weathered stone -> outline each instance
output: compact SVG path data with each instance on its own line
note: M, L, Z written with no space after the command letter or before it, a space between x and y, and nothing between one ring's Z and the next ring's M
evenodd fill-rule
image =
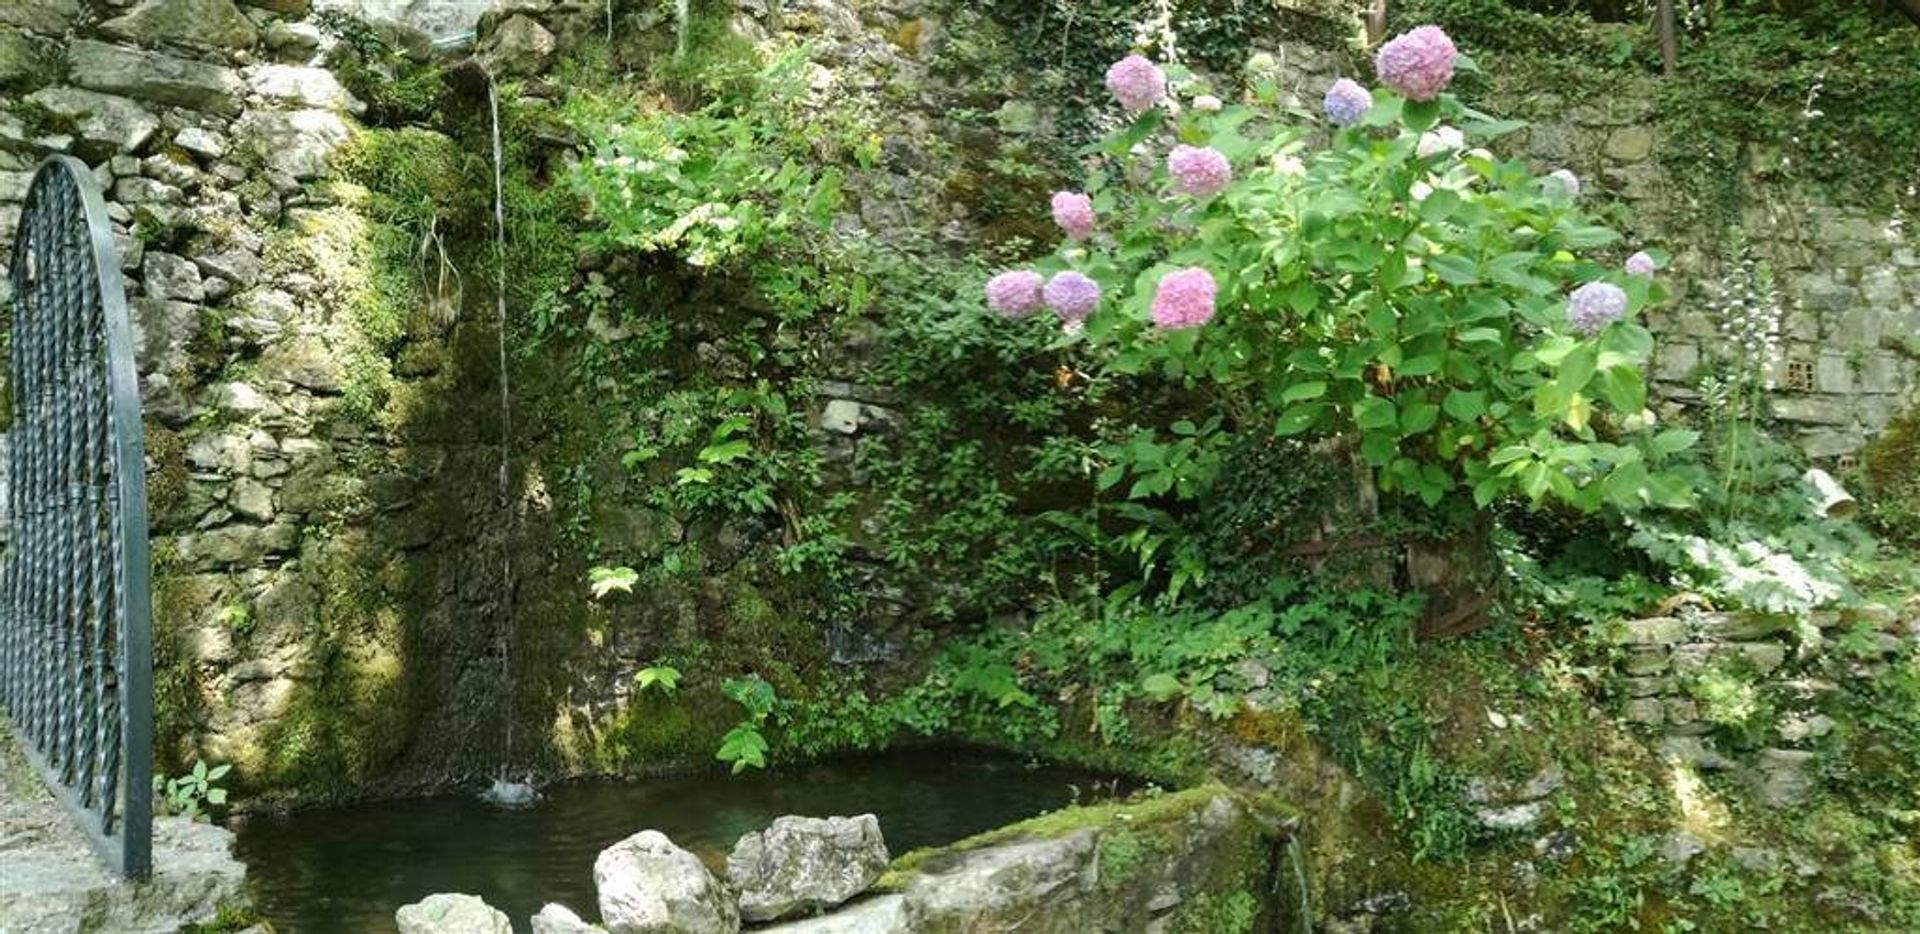
M242 477L234 481L228 499L228 504L236 514L244 518L263 522L272 519L274 515L273 500L273 491L264 484L248 477Z
M768 829L740 837L726 863L727 882L737 894L741 916L748 921L767 921L805 911L817 911L837 905L868 889L888 867L888 853L874 814L851 817L813 818L790 816L778 817Z
M192 258L203 274L220 277L231 282L240 289L252 288L258 281L262 268L262 261L257 253L240 246L227 246L211 251L198 253ZM289 296L284 307L275 310L291 311L292 304ZM272 315L273 320L285 320L285 315Z
M244 76L254 93L275 104L312 108L340 108L346 105L349 96L330 70L323 68L276 64L253 66L244 70Z
M294 19L305 17L311 8L311 0L242 0L246 5L270 11ZM339 1L329 4L328 8L336 8L342 5Z
M174 143L182 149L194 155L209 159L216 159L224 155L226 150L225 143L220 135L201 127L186 127L175 134Z
M483 56L491 72L497 76L520 77L538 75L547 69L557 46L554 35L532 18L523 14L516 14L509 17L497 27Z
M229 0L143 0L124 15L103 22L100 28L107 34L143 45L166 43L217 49L244 49L252 47L257 40L257 33L251 21Z
M1670 645L1686 641L1692 628L1684 621L1669 616L1625 621L1614 641L1629 644Z
M732 934L740 929L738 911L719 883L696 856L673 845L667 837L656 831L641 831L601 851L593 866L601 918L609 934Z
M215 387L212 394L212 405L222 412L242 417L250 416L267 410L272 403L247 383L235 381L221 384Z
M316 108L290 111L251 111L234 126L234 137L253 151L270 170L294 179L308 179L324 175L332 153L350 137L350 129L336 113Z
M395 914L399 934L512 934L512 927L506 915L488 905L478 896L440 893L431 895L418 902L401 907Z
M1667 671L1670 665L1670 654L1668 649L1662 646L1639 645L1630 647L1622 668L1627 674L1639 676L1656 675Z
M1806 751L1769 748L1760 752L1753 781L1756 794L1762 802L1775 807L1788 807L1803 803L1810 795L1814 786L1814 777L1808 773L1815 754Z
M1685 831L1675 831L1667 835L1661 847L1661 856L1668 863L1677 868L1684 868L1706 849L1705 842L1693 834Z
M148 252L144 257L142 282L148 296L158 299L198 302L204 298L204 290L199 270L194 264L178 256L159 252Z
M1791 622L1788 618L1745 612L1721 612L1701 615L1697 621L1701 632L1708 637L1733 641L1751 640L1773 634L1787 629Z
M1835 728L1836 722L1829 716L1818 713L1804 716L1796 715L1785 718L1775 726L1777 733L1783 742L1801 742L1826 736Z
M1667 736L1660 739L1659 748L1661 755L1671 761L1701 769L1712 770L1726 769L1735 765L1734 761L1718 752L1707 738L1700 736Z
M1665 720L1664 706L1658 698L1635 698L1624 704L1623 715L1627 722L1648 725L1658 725Z
M75 39L69 46L70 81L82 87L101 92L121 94L135 99L207 111L229 116L238 114L245 86L236 73L229 68L152 52L140 51L91 40Z
M115 201L129 205L151 206L158 205L177 205L185 200L185 194L178 188L155 179L137 176L118 179L112 187L112 195Z
M575 912L557 903L548 903L530 919L532 934L606 934L602 928L586 923Z
M28 100L71 122L78 142L84 146L101 148L105 153L134 152L145 146L159 127L159 119L133 100L78 88L61 87L43 89L28 96Z
M14 25L36 32L51 35L64 34L77 18L82 10L81 0L0 0L0 24Z
M315 24L281 19L272 21L265 29L263 39L268 47L284 56L298 60L307 58L317 51L324 37Z
M171 300L140 297L129 302L132 321L135 355L142 373L170 374L186 366L186 346L199 331L201 323L200 308L193 304Z
M32 88L55 78L49 63L34 42L25 34L13 28L0 26L0 89L15 89Z
M337 357L318 337L302 336L277 342L260 357L261 370L318 393L337 394L344 388L344 374Z
M1622 679L1622 683L1630 697L1642 698L1665 693L1671 689L1673 684L1672 679L1661 677L1629 677Z
M1514 832L1530 830L1537 827L1544 815L1546 805L1539 801L1531 801L1502 808L1485 808L1476 810L1475 817L1482 827L1495 832Z
M1786 645L1770 642L1747 642L1730 644L1729 648L1740 656L1756 673L1767 674L1777 669L1784 663L1786 656Z
M1654 143L1653 133L1648 127L1640 125L1632 125L1622 127L1611 132L1605 141L1604 152L1608 158L1622 162L1639 162L1651 155Z
M77 931L122 932L154 932L196 928L213 922L223 904L245 902L245 866L231 856L232 834L224 828L179 817L155 817L153 827L153 875L140 885L129 885L106 871L92 850L72 828L67 813L42 790L39 781L19 763L20 774L0 774L0 785L32 799L5 804L7 836L0 844L0 925L10 934L72 934ZM14 762L0 762L0 771L14 772ZM0 750L10 760L12 750Z
M889 894L861 901L820 917L789 922L767 927L754 929L754 934L911 934L905 919L905 896L896 894Z

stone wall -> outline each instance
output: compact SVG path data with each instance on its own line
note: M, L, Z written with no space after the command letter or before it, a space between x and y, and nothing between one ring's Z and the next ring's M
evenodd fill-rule
M1683 608L1677 615L1622 621L1610 627L1609 640L1620 649L1616 667L1621 719L1650 733L1664 757L1702 769L1731 770L1750 784L1758 800L1780 808L1804 802L1817 786L1814 749L1836 724L1821 708L1838 680L1879 676L1912 636L1912 623L1886 607L1868 606L1850 610L1817 612L1803 629L1787 618Z
M493 376L488 334L470 320L410 314L399 334L373 335L355 304L366 296L368 219L357 214L349 192L327 184L335 151L354 140L358 105L320 61L326 39L303 0L142 0L136 3L0 0L0 75L13 102L0 111L0 201L17 202L42 155L64 151L87 161L104 191L129 289L147 430L155 583L156 665L161 764L177 767L197 756L234 763L243 783L337 792L408 762L392 779L445 774L498 756L499 732L480 700L499 693L477 674L497 671L497 562L483 562L496 516L497 447L483 432L499 418L483 401ZM17 204L0 204L0 248L12 234Z
M1739 183L1745 194L1738 222L1757 260L1771 266L1783 311L1779 359L1773 374L1772 410L1813 459L1845 465L1893 414L1920 402L1920 244L1897 210L1847 206L1795 182L1775 151L1755 145ZM1661 394L1682 405L1698 402L1701 368L1725 353L1730 342L1716 309L1727 231L1668 168L1655 85L1641 81L1595 101L1564 108L1556 95L1542 95L1497 102L1499 112L1535 119L1518 147L1538 169L1571 166L1594 196L1619 199L1630 212L1626 228L1630 242L1667 249L1676 259L1667 277L1676 298L1649 320L1659 340L1652 375ZM1894 195L1912 203L1913 192Z
M371 792L491 771L503 761L506 723L520 732L518 761L546 771L625 771L705 760L733 710L719 697L652 706L631 689L634 673L674 647L704 640L739 664L890 661L902 650L886 633L914 627L936 582L860 579L866 617L816 628L754 559L778 541L771 524L691 522L639 504L615 456L582 464L572 438L606 429L579 422L577 399L543 391L542 363L516 364L513 495L501 502L492 296L475 275L461 298L414 286L403 321L382 323L361 315L374 225L353 185L338 185L338 151L357 145L359 105L323 63L331 39L315 19L329 9L390 17L458 37L478 6L470 0L318 0L0 0L0 177L0 248L11 233L30 170L50 150L84 158L106 190L130 287L148 418L163 760L231 760L243 785L302 796ZM849 209L836 226L883 232L911 228L961 254L993 239L990 220L947 188L964 158L998 158L1004 141L1053 132L1065 115L1034 103L1018 75L987 75L972 87L944 83L930 66L952 9L933 0L876 5L787 0L778 16L761 3L740 3L733 29L751 39L782 33L811 43L820 99L884 114L885 158L848 173ZM1788 301L1788 361L1778 406L1816 456L1844 456L1914 394L1920 270L1912 243L1891 219L1824 205L1758 172L1749 236L1779 270ZM1584 106L1533 128L1521 147L1541 170L1564 163L1634 209L1634 238L1675 250L1682 298L1655 323L1663 338L1657 375L1673 399L1690 399L1693 366L1718 332L1701 309L1716 256L1660 166L1648 90ZM561 533L553 489L562 472L584 468L603 484L590 512L594 533L637 562L682 545L701 554L701 576L601 607L587 600L583 579L590 555ZM833 349L812 417L833 482L859 488L858 442L893 427L912 402L865 382L870 336L851 332ZM558 47L606 28L601 4L518 0L480 26L479 49L498 73L537 75ZM1309 107L1346 57L1274 35L1253 44L1278 53L1279 81ZM621 12L620 31L671 29L670 17L653 5ZM457 106L484 114L483 88L465 87ZM943 117L962 107L992 116L969 126ZM554 91L533 81L526 106L546 105ZM438 145L484 153L476 134ZM503 551L518 563L510 597ZM404 43L424 61L426 42Z

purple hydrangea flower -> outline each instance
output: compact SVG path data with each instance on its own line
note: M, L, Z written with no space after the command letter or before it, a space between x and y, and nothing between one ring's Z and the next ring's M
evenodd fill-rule
M1161 279L1152 303L1151 314L1156 327L1168 330L1196 327L1205 324L1214 316L1217 291L1217 284L1212 274L1203 268L1193 267L1169 273Z
M1010 318L1024 317L1038 310L1043 304L1042 288L1043 278L1039 273L1029 270L1018 270L998 274L987 282L985 289L988 306L1003 316Z
M1376 58L1376 71L1382 82L1412 101L1431 101L1449 84L1454 72L1455 46L1449 37L1436 26L1427 25L1417 27L1390 40L1381 47Z
M1231 167L1226 157L1217 150L1180 144L1169 153L1167 164L1175 192L1199 198L1205 198L1217 193L1225 187L1232 177Z
M1105 82L1107 88L1130 113L1141 113L1160 103L1167 96L1167 80L1164 72L1145 57L1135 54L1114 63L1107 72Z
M1338 126L1349 126L1359 121L1371 106L1372 102L1369 92L1351 79L1341 78L1330 86L1323 100L1323 111L1331 122Z
M1102 296L1101 288L1095 280L1075 271L1062 271L1046 283L1043 292L1046 303L1065 324L1084 321L1098 305Z
M1655 274L1656 266L1652 257L1646 251L1639 251L1628 257L1624 264L1625 271L1630 275L1651 279Z
M1581 192L1582 186L1578 177L1568 169L1562 168L1550 172L1546 178L1550 190L1556 186L1568 197L1578 197Z
M1053 219L1070 238L1077 240L1085 240L1092 234L1096 226L1096 218L1091 198L1084 193L1061 191L1051 197L1051 210Z
M1620 287L1605 282L1590 282L1574 290L1569 297L1567 319L1573 330L1587 337L1595 336L1608 325L1624 317L1628 303L1628 297Z

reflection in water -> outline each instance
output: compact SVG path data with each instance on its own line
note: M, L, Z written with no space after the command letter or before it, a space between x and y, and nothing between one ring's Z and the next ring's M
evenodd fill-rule
M238 827L237 853L247 864L256 905L281 934L390 931L394 909L437 891L478 894L525 930L528 918L546 901L560 901L589 919L597 914L590 869L599 849L642 829L656 829L718 869L737 838L784 814L824 816L876 813L890 850L896 855L917 847L943 844L1088 797L1107 781L1084 771L1031 766L1020 760L982 753L939 750L843 760L786 771L732 777L705 775L635 782L584 781L547 786L538 805L522 810L500 810L469 794L250 818Z

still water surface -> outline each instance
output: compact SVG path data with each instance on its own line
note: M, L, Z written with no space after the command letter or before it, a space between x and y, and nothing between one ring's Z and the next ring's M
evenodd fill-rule
M580 781L548 786L539 805L520 811L497 810L471 795L376 803L249 819L237 828L237 854L246 862L255 904L281 934L361 934L393 930L393 910L437 891L478 894L526 931L529 917L546 901L561 901L591 921L597 913L591 876L593 859L602 848L641 829L659 830L718 869L738 836L763 827L780 815L830 816L875 813L892 854L953 841L1092 796L1111 780L1080 770L1030 764L1020 759L974 751L920 750L741 776L706 775L639 781Z

